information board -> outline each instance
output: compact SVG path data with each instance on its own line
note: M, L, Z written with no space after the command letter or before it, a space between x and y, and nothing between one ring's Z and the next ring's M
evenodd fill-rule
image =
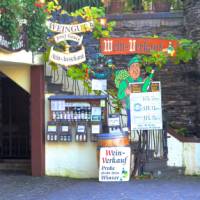
M102 147L100 150L100 157L99 176L99 181L106 182L112 182L125 181L129 181L130 175L130 153L131 155L130 147Z
M151 92L140 92L138 91L139 85L142 85L142 83L135 83L131 84L132 89L133 93L131 93L130 98L130 102L131 122L131 130L148 130L161 129L163 128L162 117L161 93L160 87L160 83L159 82L155 83L154 81L152 90L149 91Z

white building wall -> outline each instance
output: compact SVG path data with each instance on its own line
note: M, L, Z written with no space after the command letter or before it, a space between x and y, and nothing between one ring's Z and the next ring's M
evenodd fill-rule
M167 162L168 166L172 166L181 167L183 166L183 143L182 143L178 140L172 136L168 133L168 141L167 139L168 145L168 160Z
M185 175L200 175L200 143L182 142L177 139L168 133L168 163L167 161L168 166L185 167Z

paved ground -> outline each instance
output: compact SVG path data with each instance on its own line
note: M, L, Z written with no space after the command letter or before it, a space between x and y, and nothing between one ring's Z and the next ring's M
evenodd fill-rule
M128 182L112 183L101 183L96 180L74 180L65 178L51 177L33 177L24 175L16 174L0 174L0 200L200 200L200 177L181 177L166 179L138 180L132 180Z

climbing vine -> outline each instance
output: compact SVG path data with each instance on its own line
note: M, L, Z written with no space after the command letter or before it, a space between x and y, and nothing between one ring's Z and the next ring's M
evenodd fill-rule
M46 40L46 28L45 24L47 15L45 6L39 3L35 3L35 0L28 0L30 1L22 0L1 0L0 3L0 32L7 36L11 42L12 46L15 46L19 40L22 33L26 32L27 43L26 50L29 51L36 51L45 46Z

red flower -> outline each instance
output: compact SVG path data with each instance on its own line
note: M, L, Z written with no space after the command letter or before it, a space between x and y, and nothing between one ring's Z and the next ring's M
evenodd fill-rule
M43 3L35 3L34 5L39 8L41 8L45 6L45 4Z

